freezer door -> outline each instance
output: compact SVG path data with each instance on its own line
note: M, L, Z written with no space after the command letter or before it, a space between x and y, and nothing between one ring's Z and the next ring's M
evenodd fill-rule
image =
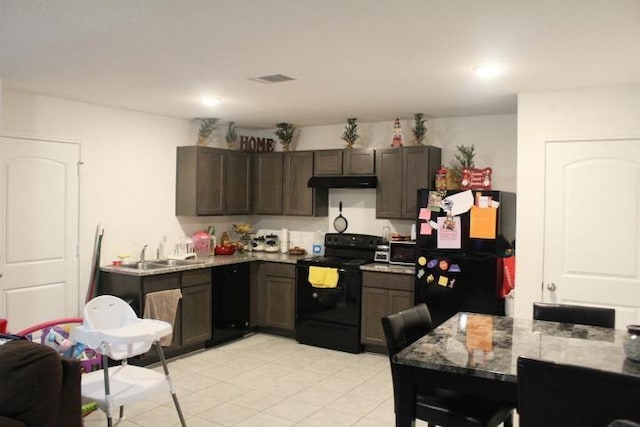
M496 238L470 238L471 216L470 212L459 215L460 227L460 246L452 250L462 253L476 254L481 253L499 256L508 256L515 237L515 193L495 191L472 191L474 200L478 194L485 196L490 196L492 200L499 203L495 217L495 232ZM416 243L423 250L436 250L443 249L438 246L438 230L429 228L428 224L431 220L438 224L438 217L445 218L447 213L441 210L437 212L428 210L431 190L423 189L418 191L418 215L416 223L417 236ZM448 196L458 193L457 191L447 192Z

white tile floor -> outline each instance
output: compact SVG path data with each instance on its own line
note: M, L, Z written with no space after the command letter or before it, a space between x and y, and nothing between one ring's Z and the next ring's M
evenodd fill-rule
M298 344L295 340L266 334L255 334L240 340L170 361L169 368L188 427L213 426L235 426L284 427L289 426L328 427L354 426L361 427L388 427L394 425L393 394L388 358L384 355L368 353L352 354ZM179 420L169 393L162 393L144 401L125 407L125 418L116 425L123 427L148 426L180 426ZM85 418L85 427L106 426L106 415L98 410ZM419 420L416 426L427 426Z

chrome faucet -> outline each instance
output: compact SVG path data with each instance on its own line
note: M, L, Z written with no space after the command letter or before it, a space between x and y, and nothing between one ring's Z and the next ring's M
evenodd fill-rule
M144 262L145 260L145 255L146 249L148 245L144 245L141 251L140 256L140 262Z

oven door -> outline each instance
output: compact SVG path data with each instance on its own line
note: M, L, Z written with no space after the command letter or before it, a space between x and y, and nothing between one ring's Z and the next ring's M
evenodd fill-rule
M298 265L296 269L297 295L296 318L298 322L311 321L359 327L360 321L361 277L360 269L349 269L337 268L339 277L336 288L316 288L309 281L309 265Z
M320 288L312 286L309 281L309 265L298 264L296 268L296 339L299 343L354 353L358 353L362 351L360 340L361 274L359 268L338 268L338 282L336 288Z

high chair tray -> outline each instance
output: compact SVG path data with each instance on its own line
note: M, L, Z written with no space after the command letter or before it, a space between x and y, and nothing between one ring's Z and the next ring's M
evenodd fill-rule
M121 327L101 330L92 329L85 325L78 326L72 329L71 334L71 338L75 341L80 342L92 348L98 348L104 342L112 344L131 344L141 342L153 342L168 334L172 331L172 327L170 323L158 320L150 319L138 319L137 321Z

